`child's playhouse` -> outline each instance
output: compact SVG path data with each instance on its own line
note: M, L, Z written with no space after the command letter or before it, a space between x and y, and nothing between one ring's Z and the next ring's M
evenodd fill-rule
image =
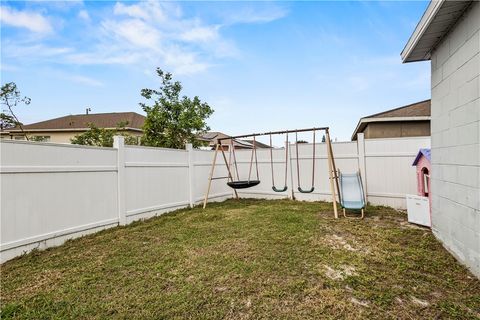
M412 165L416 166L417 184L417 195L407 195L407 200L408 218L409 222L431 227L431 202L430 183L431 161L431 150L427 148L421 148L419 151Z

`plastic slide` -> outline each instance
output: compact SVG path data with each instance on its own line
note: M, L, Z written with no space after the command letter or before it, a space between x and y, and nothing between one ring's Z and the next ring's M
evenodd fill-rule
M340 173L339 180L340 178L341 204L343 208L350 209L357 209L359 210L365 208L365 201L362 183L361 178L359 172L352 174L346 174Z

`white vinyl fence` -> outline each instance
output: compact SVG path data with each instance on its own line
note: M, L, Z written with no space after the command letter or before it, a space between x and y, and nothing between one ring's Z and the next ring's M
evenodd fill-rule
M63 144L39 143L3 140L0 144L1 161L0 166L0 192L1 196L0 215L0 261L3 262L35 248L44 248L61 244L67 239L77 237L103 229L158 215L165 212L194 205L202 201L206 190L213 155L213 151L195 150L189 147L183 150L129 146L124 146L122 137L116 137L114 148L89 147ZM359 142L333 142L333 150L337 167L344 172L361 171L368 201L373 204L388 205L397 208L405 208L405 194L416 192L415 170L411 164L419 148L431 146L429 137L413 138L363 140L360 134ZM291 145L288 167L288 191L281 193L274 193L271 187L270 153L268 149L257 149L261 184L238 193L242 197L259 197L264 198L291 197L291 191L297 189L295 146ZM315 191L311 194L294 193L295 198L301 200L324 200L331 201L329 185L325 144L317 144L316 160ZM312 144L301 144L299 148L300 176L301 184L304 189L309 189L311 181ZM213 180L209 201L220 201L232 197L232 191L226 184L226 180ZM273 153L276 185L283 188L285 158L284 149L274 149ZM241 177L247 175L251 151L237 151L237 158ZM221 153L218 153L215 176L227 176L227 171Z

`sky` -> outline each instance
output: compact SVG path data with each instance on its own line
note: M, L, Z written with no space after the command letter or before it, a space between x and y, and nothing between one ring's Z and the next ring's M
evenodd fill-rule
M234 135L265 131L329 126L332 138L349 141L359 119L364 116L430 98L430 66L428 62L401 64L400 53L427 6L428 1L383 1L245 2L64 1L60 2L44 1L1 1L1 83L15 82L23 94L31 98L31 105L17 107L19 119L26 124L71 114L82 114L88 106L92 113L132 111L144 114L138 103L144 101L140 95L141 88L157 88L161 85L155 71L157 67L169 72L183 84L183 93L189 97L198 96L216 111L207 121L212 130Z

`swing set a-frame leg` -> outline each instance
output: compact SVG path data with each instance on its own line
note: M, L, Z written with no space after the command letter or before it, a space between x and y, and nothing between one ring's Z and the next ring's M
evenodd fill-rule
M216 163L217 155L219 147L219 144L217 144L215 149L212 166L210 172L210 173L208 181L208 185L204 200L203 207L203 209L205 209L208 201L209 191L210 193L211 184L213 176L214 170Z
M222 147L221 149L222 155L228 172L228 176L229 180L233 182L233 177L231 173L230 166L229 160L228 162L224 151ZM238 194L236 189L232 189L234 190L236 200L238 200L239 199Z
M208 181L208 185L203 204L203 209L205 209L208 201L209 194L211 187L211 183L213 179L214 170L216 165L217 156L219 149L221 150L224 161L228 171L228 178L233 182L233 178L231 174L230 167L230 166L227 160L223 149L221 145L217 143L215 150L211 168ZM239 199L238 194L236 190L234 190L236 199Z
M334 184L338 183L337 179L336 178L336 173L335 173L333 168L335 167L333 156L333 150L332 152L330 137L328 129L326 129L326 140L327 150L328 162L329 172L330 186L331 192L334 211L334 216L337 220L338 214L335 185Z

